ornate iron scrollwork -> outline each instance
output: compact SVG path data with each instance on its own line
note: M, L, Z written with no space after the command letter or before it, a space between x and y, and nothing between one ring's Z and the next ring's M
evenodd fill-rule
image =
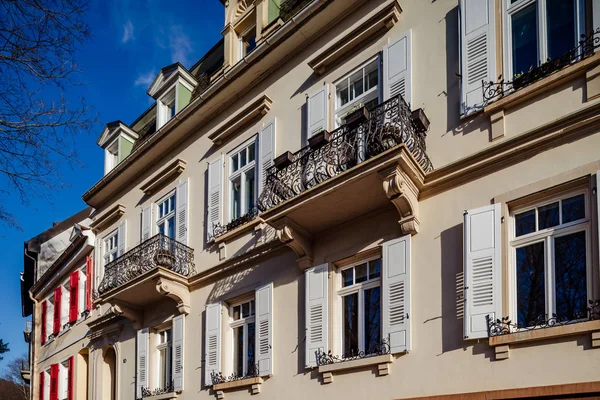
M99 295L124 284L145 272L160 266L187 277L194 275L195 271L193 249L169 237L162 234L157 234L124 254L115 260L109 263L105 268L104 276L98 288L98 293L95 298Z
M233 220L229 224L222 225L218 223L214 225L212 235L209 240L213 240L221 236L251 221L258 215L259 211L257 207L253 207L249 212L242 216Z
M167 386L163 388L157 388L153 390L152 390L146 387L142 387L141 390L142 398L175 392L174 386L174 382L172 379Z
M211 379L212 385L240 380L249 378L258 377L260 374L259 368L257 364L252 364L248 369L247 373L243 375L240 375L233 373L231 375L227 376L220 372L215 371L211 372Z
M358 359L366 358L381 355L390 354L391 350L388 339L382 339L381 341L376 343L370 348L363 351L351 350L341 356L335 355L331 352L331 350L326 353L319 350L316 351L316 358L317 366L331 364Z

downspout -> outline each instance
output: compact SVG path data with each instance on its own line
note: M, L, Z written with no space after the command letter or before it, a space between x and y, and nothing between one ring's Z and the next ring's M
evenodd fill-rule
M34 393L39 386L37 382L37 378L35 358L35 347L37 342L36 335L36 314L38 302L33 295L30 288L28 292L29 296L33 303L32 318L32 328L31 337L29 345L29 358L30 380L30 400L35 399ZM37 260L28 254L27 248L23 250L26 257L30 258L33 262L33 269L35 275L37 271Z

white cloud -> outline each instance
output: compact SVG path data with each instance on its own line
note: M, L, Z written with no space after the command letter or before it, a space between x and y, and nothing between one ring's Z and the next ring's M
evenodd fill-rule
M125 44L135 39L134 34L134 27L131 21L129 19L123 26L123 30L122 43Z
M171 52L171 62L179 62L184 65L189 67L190 64L189 55L192 51L192 43L189 37L183 30L182 26L178 25L173 25L170 30L169 39L169 48Z
M154 80L156 76L156 74L153 70L149 72L144 74L139 75L137 79L135 80L134 85L137 86L142 86L149 87L149 86Z

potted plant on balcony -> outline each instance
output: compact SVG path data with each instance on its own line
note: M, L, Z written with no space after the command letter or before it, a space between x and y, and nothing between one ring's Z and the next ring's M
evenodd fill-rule
M351 108L342 118L345 122L346 125L354 126L368 119L370 115L369 112L363 103L359 103L359 104Z
M330 133L326 130L323 130L315 134L308 139L309 147L312 149L317 149L326 144L330 142L331 137Z

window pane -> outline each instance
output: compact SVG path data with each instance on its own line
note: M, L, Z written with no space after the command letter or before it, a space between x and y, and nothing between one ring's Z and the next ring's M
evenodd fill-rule
M538 208L538 226L539 230L553 227L559 225L559 203L558 202L544 206Z
M241 190L240 179L238 178L232 182L232 219L240 218L241 214Z
M586 273L586 242L585 231L584 231L560 237L554 239L555 249L555 272L556 294L556 310L557 318L570 320L579 319L587 316L586 312L587 308Z
M378 278L380 277L381 263L381 259L377 259L369 262L369 280L373 279Z
M355 283L359 283L363 282L367 280L367 264L365 263L354 267L355 271Z
M233 309L233 319L235 320L239 320L240 318L240 306L235 306Z
M360 96L363 92L363 71L362 69L356 73L350 78L352 89L351 99Z
M553 0L548 3L547 8L548 49L548 53L550 60L563 55L577 46L577 41L575 15L575 5L573 0Z
M344 329L343 334L343 346L344 344L343 352L345 356L349 356L358 352L358 293L354 293L343 297L343 325Z
M234 370L233 368L234 374L239 376L243 376L243 358L244 360L243 347L244 341L243 326L239 326L241 327L234 328L234 346L233 350L234 360Z
M170 197L169 202L169 212L174 211L175 207L175 195L174 195Z
M160 367L159 376L160 384L163 386L166 378L166 361L167 363L166 356L165 352L166 353L165 349L161 349L160 352Z
M544 243L541 242L516 249L517 291L517 313L518 325L524 327L534 325L536 320L545 319L545 298L544 281L545 277L544 264Z
M520 214L515 215L515 227L516 233L514 234L518 237L535 231L535 210L531 210Z
M255 315L255 302L253 299L250 303L250 316Z
M514 75L529 71L531 67L537 66L538 62L537 35L537 18L536 5L533 4L513 15L512 20L512 43L513 73Z
M378 71L376 67L375 70L369 72L367 76L366 77L366 81L365 85L366 85L365 89L366 91L377 86L378 84Z
M159 233L164 235L165 233L165 223L163 222L158 225L159 231Z
M250 314L250 303L243 303L241 307L242 307L242 317L245 318L249 316Z
M248 324L248 343L247 366L248 370L246 372L250 372L252 367L254 366L255 360L255 323L253 322Z
M245 179L246 207L244 214L250 211L254 207L255 203L254 196L255 198L255 174L254 169L249 170L245 175Z
M255 160L255 143L253 143L253 144L249 146L248 151L248 161L249 163Z
M238 170L239 169L238 158L238 153L231 158L232 166L232 172L234 172Z
M364 327L365 337L364 349L367 354L377 352L377 348L376 347L380 340L380 287L376 287L364 291Z
M349 268L342 271L342 277L343 287L349 286L353 284L353 269L351 268Z
M348 98L348 88L346 87L344 88L338 92L339 105L342 106L348 103L349 99Z
M584 195L582 194L562 201L562 223L566 223L574 221L585 218L585 202Z
M159 213L159 218L162 218L164 214L163 211L163 203L160 203L159 206L159 210L158 215Z
M168 237L175 239L175 217L173 216L168 219Z
M240 167L244 167L246 165L247 161L247 159L246 150L244 149L239 153L240 157Z

